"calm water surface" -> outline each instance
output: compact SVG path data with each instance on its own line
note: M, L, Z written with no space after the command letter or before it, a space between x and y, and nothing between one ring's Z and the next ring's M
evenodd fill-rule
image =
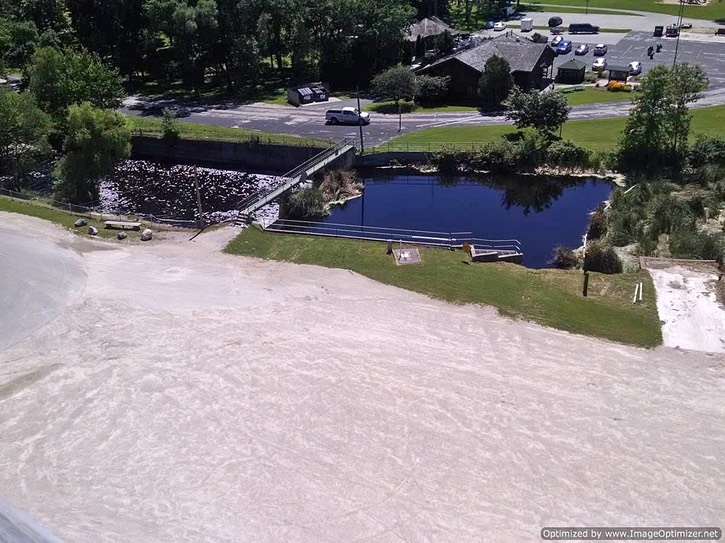
M364 196L350 201L343 206L335 208L325 222L371 226L426 230L441 232L472 232L472 237L495 239L518 239L523 245L524 265L535 268L546 267L555 246L562 245L574 248L580 246L588 220L588 213L608 197L611 187L610 183L585 179L568 179L525 176L513 177L505 180L460 178L443 178L435 176L405 176L364 178Z

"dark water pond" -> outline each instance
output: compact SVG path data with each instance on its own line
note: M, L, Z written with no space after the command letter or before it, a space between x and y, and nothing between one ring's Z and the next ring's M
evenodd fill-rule
M610 183L583 178L566 178L522 176L506 178L494 177L470 178L446 178L418 175L364 178L364 196L347 202L344 206L335 207L325 222L346 224L435 231L440 232L472 232L472 237L492 239L518 239L522 244L525 265L534 268L546 267L555 246L562 245L574 248L580 246L588 221L588 213L608 197L611 187Z

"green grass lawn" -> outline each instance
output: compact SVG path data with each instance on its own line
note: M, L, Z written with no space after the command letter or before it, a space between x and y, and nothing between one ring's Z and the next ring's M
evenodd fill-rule
M631 304L631 292L636 281L645 282L645 292L655 292L647 272L615 275L591 274L588 298L581 297L582 273L577 271L533 270L511 264L471 264L465 252L434 249L421 249L422 265L396 266L391 256L386 256L384 243L266 233L255 227L246 229L226 247L228 253L337 268L349 269L375 280L455 303L470 303L496 306L503 314L529 320L563 330L645 347L653 347L661 343L661 333L654 297L648 297L641 306Z
M407 101L401 102L401 113L430 113L453 112L475 112L479 109L473 106L457 105L426 106ZM369 104L363 107L364 112L365 111L387 114L398 114L398 109L393 101L381 101Z
M564 94L569 105L583 105L595 103L613 102L624 101L628 101L632 99L633 93L617 92L611 92L604 89L600 89L592 87L584 87L584 89L570 92Z
M243 142L252 140L261 143L274 143L292 145L302 145L324 147L329 145L329 141L284 134L258 131L241 128L232 128L190 123L181 121L179 125L181 130L181 137L187 139L206 139L218 141ZM128 116L127 121L131 130L135 133L143 135L158 136L162 135L162 122L160 118L140 117L134 117Z
M39 218L53 222L77 233L87 235L88 226L95 226L98 230L98 237L109 239L115 238L119 230L105 229L103 221L91 218L86 214L72 213L53 207L41 199L24 200L0 195L0 211L22 214ZM140 234L143 229L143 224L141 230L137 231L127 230L128 240L140 239ZM85 219L89 225L82 227L75 227L74 222L80 218Z
M586 14L587 10L586 7L582 7L569 5L563 5L555 7L545 6L547 5L541 5L537 2L529 2L531 3L521 4L521 11L529 13L536 12L550 12L552 11L560 13L575 13ZM623 15L621 11L602 9L598 9L595 13L603 15ZM550 3L542 0L543 4ZM589 13L593 13L593 11L589 11Z
M662 3L657 0L589 0L589 7L643 11L678 15L680 6L676 3ZM725 19L725 0L712 0L706 5L684 5L684 16L690 18L713 20ZM537 8L537 4L555 4L562 7L556 8L545 6L539 6L546 11L567 11L573 8L586 8L587 0L543 0L539 2L531 2L527 3ZM596 13L603 13L597 9Z
M425 129L395 138L388 143L378 146L377 150L433 151L442 147L453 145L469 148L479 144L496 140L505 135L516 131L512 125L491 125L487 126L449 126ZM569 121L564 126L562 136L582 146L597 150L611 150L616 146L627 119L619 118ZM725 123L725 105L691 110L691 139L694 140L698 135L709 136L722 136Z

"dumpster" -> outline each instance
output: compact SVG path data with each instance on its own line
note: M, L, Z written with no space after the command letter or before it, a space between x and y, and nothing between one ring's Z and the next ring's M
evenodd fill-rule
M662 37L664 29L664 26L655 26L654 32L653 35L655 37Z

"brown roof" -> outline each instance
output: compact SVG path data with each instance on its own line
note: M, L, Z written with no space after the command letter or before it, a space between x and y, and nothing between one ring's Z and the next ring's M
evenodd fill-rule
M409 41L416 41L419 35L422 38L440 35L447 31L454 35L458 33L438 17L432 16L410 25L406 39Z
M445 62L454 58L461 62L482 73L485 67L486 61L493 56L496 55L506 59L510 66L512 72L519 71L529 72L534 69L547 48L549 48L548 44L538 44L525 39L514 36L504 35L488 41L475 47L445 57L421 69L421 73L431 67Z

